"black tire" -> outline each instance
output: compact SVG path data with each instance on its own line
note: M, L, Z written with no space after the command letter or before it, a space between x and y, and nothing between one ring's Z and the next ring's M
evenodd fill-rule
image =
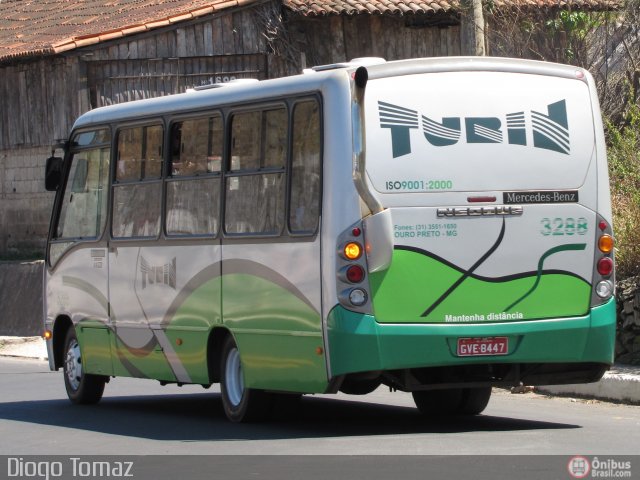
M71 402L77 404L94 404L100 401L103 394L107 377L85 373L83 369L81 351L74 328L71 326L67 332L64 344L63 361L63 373L66 391Z
M263 390L245 389L239 351L233 339L230 335L225 341L222 350L220 374L221 394L224 411L228 419L233 422L255 422L265 419L271 411L273 403L273 396Z
M483 387L479 388L464 388L462 402L459 410L462 415L476 415L484 411L488 404L491 396L492 391L492 387Z
M376 390L381 384L380 378L368 379L358 379L354 380L350 378L346 378L339 389L343 393L353 395L365 395L370 393Z
M442 415L450 415L458 413L462 404L463 396L463 389L457 388L455 389L432 390L424 391L418 391L412 392L413 399L418 409L423 415L432 417Z
M481 387L479 388L461 388L412 392L415 403L418 409L422 414L427 416L450 415L476 415L480 413L487 407L491 395L492 387Z

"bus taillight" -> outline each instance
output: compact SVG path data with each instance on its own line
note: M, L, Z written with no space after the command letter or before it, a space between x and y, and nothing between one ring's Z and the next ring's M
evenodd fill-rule
M600 275L607 277L613 272L613 265L614 267L613 260L609 257L603 257L598 261L597 266L597 270Z
M368 297L367 292L362 289L356 288L349 291L349 300L351 304L357 307L363 306L367 303Z
M610 253L613 249L614 245L614 241L612 236L605 234L599 238L598 243L598 247L602 253Z
M352 283L360 283L364 278L365 274L364 270L361 266L357 265L351 265L346 269L345 276L348 281Z
M602 299L606 299L612 296L614 292L614 287L612 282L608 280L604 280L599 282L596 286L595 290L597 295Z
M343 250L343 254L346 259L351 260L357 260L362 254L362 247L359 243L355 242L349 242L344 246Z
M362 313L371 313L368 277L367 258L364 245L368 245L367 238L367 232L361 222L357 222L340 234L337 240L336 261L336 288L339 303L345 308Z
M597 224L596 242L597 248L595 252L594 287L591 305L594 306L599 305L611 298L615 291L614 274L615 266L614 257L614 240L611 225L606 220L599 216Z

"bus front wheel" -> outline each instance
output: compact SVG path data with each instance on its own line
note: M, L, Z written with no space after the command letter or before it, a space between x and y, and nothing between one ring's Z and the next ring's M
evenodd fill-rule
M70 327L67 332L65 341L63 369L65 386L69 398L73 403L80 404L95 404L101 400L104 390L106 381L106 377L99 375L89 374L84 371L81 351L74 328Z
M271 410L272 402L272 395L262 390L245 388L239 351L233 338L229 336L226 340L222 350L221 371L221 394L224 411L229 420L233 422L246 422L263 420Z
M459 414L466 415L476 415L480 413L487 407L491 394L491 387L483 387L479 388L460 388L412 392L415 404L420 412L424 415L430 416Z

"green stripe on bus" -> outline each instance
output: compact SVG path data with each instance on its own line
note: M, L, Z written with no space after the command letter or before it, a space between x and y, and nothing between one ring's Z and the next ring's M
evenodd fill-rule
M395 249L391 268L384 272L372 274L370 278L375 315L378 322L424 323L503 321L508 320L526 320L586 315L590 304L591 287L589 283L570 272L550 271L538 271L496 279L469 276L424 318L425 308L437 301L451 285L456 283L464 273L460 270L436 258L413 251Z

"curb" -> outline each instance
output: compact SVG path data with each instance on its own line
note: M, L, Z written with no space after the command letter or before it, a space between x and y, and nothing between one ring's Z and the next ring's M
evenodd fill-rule
M577 384L544 386L536 387L535 391L539 393L550 395L568 396L617 402L621 403L640 404L640 367L629 366L616 364L606 373L600 381L588 384Z
M13 357L29 359L48 360L48 354L46 344L43 338L39 336L29 337L22 337L0 336L0 357Z

